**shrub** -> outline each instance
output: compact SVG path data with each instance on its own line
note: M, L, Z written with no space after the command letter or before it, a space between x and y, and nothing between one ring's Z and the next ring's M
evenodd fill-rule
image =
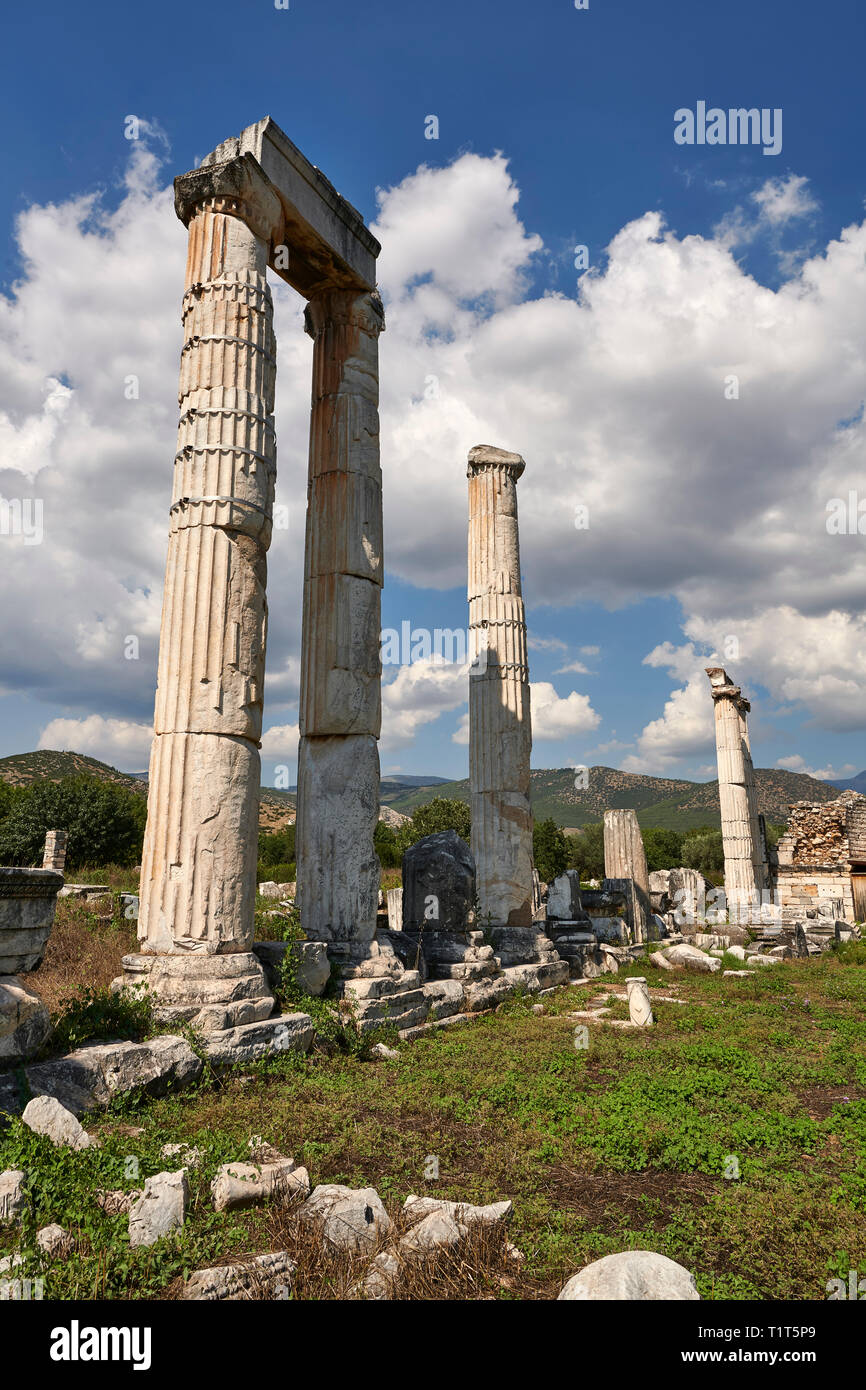
M131 865L140 862L146 814L146 799L123 785L106 781L88 774L78 774L53 782L40 782L22 790L25 794L14 799L8 813L0 824L0 863L27 866L41 864L46 833L50 829L64 829L68 832L67 865L73 870L86 863L96 866L107 864Z
M81 987L75 994L61 1001L60 1011L54 1019L49 1044L51 1051L66 1052L95 1039L118 1039L140 1041L147 1035L153 1025L151 1003L146 995L128 990L115 994L108 988Z
M578 870L583 881L590 878L604 879L603 822L586 824L578 834L570 837L570 851L569 866Z
M276 832L263 832L259 833L258 850L258 859L260 867L283 865L294 861L296 856L295 845L295 825L289 825ZM273 873L266 873L264 878L274 878Z

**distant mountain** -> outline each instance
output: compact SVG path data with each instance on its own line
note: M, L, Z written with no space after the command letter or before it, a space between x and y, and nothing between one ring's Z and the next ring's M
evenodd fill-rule
M866 795L866 771L862 771L854 777L849 779L842 779L829 782L828 785L832 786L840 790L853 790Z
M109 765L88 756L69 751L40 750L0 759L0 780L19 786L25 786L38 781L58 781L65 777L86 772L101 779L126 786L141 795L147 795L147 783L139 775L123 773Z
M531 773L532 810L537 820L551 817L566 829L601 820L606 809L635 808L641 826L685 830L720 822L717 781L698 783L680 779L658 778L597 766L589 768L588 787L576 790L574 769L537 769ZM100 761L78 753L43 750L0 759L0 779L22 786L41 780L56 781L65 776L83 772L126 786L143 796L148 789L144 775L124 773ZM866 792L866 771L847 781L833 783L778 769L755 769L759 809L770 822L786 821L789 803L800 800L819 802L832 800L845 788ZM437 796L453 797L469 803L469 780L451 781L437 777L391 775L380 782L380 804L405 817ZM273 832L295 822L296 791L261 787L259 828Z
M635 808L641 826L685 830L704 825L720 825L718 782L697 783L680 779L658 778L597 766L590 768L586 789L576 789L574 769L538 769L531 772L531 793L533 813L537 820L551 817L567 829L601 820L606 809ZM755 769L759 809L771 823L787 820L789 803L799 800L827 801L835 798L837 791L827 783L802 774L773 769ZM407 815L437 795L469 801L469 783L466 779L429 788L419 788L386 797L389 805Z

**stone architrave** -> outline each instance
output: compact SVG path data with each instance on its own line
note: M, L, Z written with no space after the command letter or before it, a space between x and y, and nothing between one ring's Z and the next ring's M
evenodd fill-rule
M729 910L733 909L743 925L749 919L759 922L761 897L769 885L766 843L759 817L747 722L750 705L723 668L709 667L705 669L709 678L714 707L720 805L725 867L725 891Z
M305 895L307 936L371 934L376 907L372 839L378 802L378 609L381 563L375 340L382 323L375 283L376 242L357 213L268 117L217 147L201 166L175 180L175 207L189 234L179 398L181 411L170 526L139 918L140 956L125 958L128 979L149 975L154 993L165 987L167 1009L195 1022L203 1009L210 1027L244 1025L266 1018L273 1006L260 963L252 952L266 625L266 556L273 526L275 346L267 271L271 268L309 301L307 321L316 335L310 504L307 535L301 732L317 749L302 748L298 795L299 895ZM183 970L152 968L154 957L196 959L187 983Z
M65 830L49 830L46 834L43 857L43 869L48 869L60 874L64 874L67 848L68 834Z
M521 583L516 485L526 466L521 456L484 444L471 449L468 460L469 502L468 584L470 644L474 659L470 674L469 709L472 848L476 860L480 922L495 927L531 927L533 879L532 817L530 803L531 716L525 614Z
M629 924L636 944L646 940L647 920L650 912L649 881L646 858L640 828L635 811L631 809L615 809L604 812L605 881L630 881L633 886L630 895Z

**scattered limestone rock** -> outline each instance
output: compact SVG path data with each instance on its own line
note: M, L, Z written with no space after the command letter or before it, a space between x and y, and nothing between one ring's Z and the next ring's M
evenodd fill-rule
M181 1169L175 1172L162 1172L147 1179L143 1193L131 1210L129 1216L129 1228L130 1246L135 1247L152 1245L162 1237L183 1226L189 1197L189 1186L185 1171Z
M0 1275L7 1274L12 1270L24 1264L23 1258L20 1254L16 1253L0 1259ZM0 1298L2 1298L2 1293L0 1293Z
M268 1298L277 1300L286 1299L291 1289L296 1266L287 1252L283 1251L258 1256L250 1262L203 1269L193 1273L185 1284L182 1296L184 1300L211 1301L237 1301L246 1300L259 1294L266 1294Z
M61 1226L55 1223L40 1229L37 1233L36 1241L39 1248L49 1259L66 1259L71 1255L75 1247L75 1238Z
M11 1169L0 1173L0 1224L20 1222L27 1205L24 1189L25 1174L23 1170Z
M395 1290L402 1277L403 1267L397 1256L392 1251L383 1251L374 1258L367 1270L363 1282L352 1291L367 1300L376 1301L387 1301L394 1297Z
M69 1147L77 1151L90 1147L95 1141L83 1128L76 1117L53 1096L41 1095L30 1101L23 1112L22 1121L34 1132L49 1138L54 1145Z
M400 1054L397 1049L390 1048L381 1042L374 1045L372 1049L373 1055L377 1056L385 1060L399 1060Z
M750 964L754 964L766 966L777 965L782 963L782 959L768 954L754 953L749 955L748 959Z
M429 1212L403 1236L397 1247L399 1254L405 1258L417 1257L432 1253L437 1250L450 1247L458 1243L468 1234L468 1227L457 1219L451 1211L438 1209Z
M714 973L721 969L721 962L703 951L684 942L665 949L663 954L669 963L694 971Z
M212 1183L211 1188L216 1211L243 1209L276 1200L284 1201L296 1196L306 1196L310 1191L310 1180L306 1168L298 1168L292 1158L282 1158L277 1162L260 1165L249 1163L231 1163L222 1165Z
M746 954L745 949L742 945L736 944L734 945L730 945L727 949L727 954L741 960L745 960Z
M605 1257L587 1266L567 1282L558 1297L559 1301L607 1300L673 1301L696 1300L700 1298L693 1275L682 1266L662 1255L648 1251L628 1251Z
M478 1223L491 1225L508 1223L513 1213L513 1203L509 1200L481 1206L427 1197L420 1197L410 1194L404 1202L404 1211L410 1215L428 1215L435 1212L442 1212L451 1216L462 1225L467 1226Z
M748 978L757 973L751 970L727 970L723 972L723 978Z
M324 1238L337 1248L359 1252L372 1251L382 1237L391 1230L391 1222L378 1194L371 1188L353 1189L337 1184L318 1185L299 1211L302 1224L319 1227Z

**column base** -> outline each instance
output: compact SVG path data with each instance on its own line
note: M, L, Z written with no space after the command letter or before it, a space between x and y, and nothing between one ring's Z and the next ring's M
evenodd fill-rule
M123 957L123 975L112 981L112 989L117 992L124 988L148 991L156 1018L161 1022L187 1022L200 1032L207 1034L266 1020L274 1013L275 1000L268 988L263 967L252 951L218 955L201 953L163 955L133 954Z

